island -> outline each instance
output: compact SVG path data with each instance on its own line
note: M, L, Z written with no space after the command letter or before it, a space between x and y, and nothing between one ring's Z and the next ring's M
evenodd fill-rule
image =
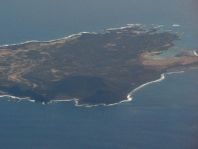
M0 96L8 95L20 98L27 98L37 102L48 103L52 101L61 101L74 100L77 105L109 105L125 101L130 101L132 98L129 93L143 84L160 78L161 74L167 72L167 70L182 67L187 67L198 66L198 57L196 49L188 50L171 57L165 57L160 54L175 46L175 41L180 40L180 35L170 31L161 31L156 28L146 28L141 25L136 25L132 24L124 27L107 29L99 33L94 33L84 32L76 34L60 39L48 41L32 41L19 44L0 46Z

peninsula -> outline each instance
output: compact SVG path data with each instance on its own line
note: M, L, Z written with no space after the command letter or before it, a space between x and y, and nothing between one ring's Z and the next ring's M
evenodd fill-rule
M81 33L60 39L43 42L37 42L35 41L12 45L0 46L0 95L9 95L22 98L27 97L38 102L43 102L47 103L54 100L60 100L77 99L77 104L82 105L113 104L127 99L128 93L144 83L160 78L160 75L170 69L180 67L198 66L198 50L194 50L171 57L165 57L161 56L161 52L168 50L173 47L176 40L179 40L179 35L169 31L159 31L154 28L150 29L146 29L140 25L128 25L125 27L108 29L101 33Z

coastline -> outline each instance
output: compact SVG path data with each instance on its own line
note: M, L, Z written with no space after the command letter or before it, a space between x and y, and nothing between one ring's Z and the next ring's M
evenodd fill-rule
M165 75L176 73L179 73L177 72L168 72L170 73L165 73L161 74L160 78L156 80L150 81L143 84L134 89L126 95L126 99L123 100L116 103L106 104L98 104L94 105L88 104L79 104L79 99L70 99L56 100L52 100L47 103L42 102L43 105L48 104L60 102L74 102L74 105L78 107L87 107L106 106L114 106L123 103L127 102L131 102L135 93L142 88L151 84L163 81L165 79ZM49 43L56 42L73 38L77 38L84 34L99 34L101 33L91 32L78 32L80 33L70 35L65 37L52 40L46 41L42 41L32 40L24 42L14 44L0 45L0 48L11 46L15 46L27 44L32 43ZM147 30L147 28L142 24L128 24L122 27L104 29L104 32L112 31L122 29L132 28L139 27L144 29L144 27L146 32ZM0 99L2 96L2 98L7 97L20 102L26 100L24 101L36 102L36 100L31 99L28 97L21 98L10 95L0 95ZM163 27L163 25L152 25L153 28L158 27ZM195 50L193 54L197 54ZM174 26L173 24L172 26Z
M101 33L99 32L93 32L81 31L83 32L79 32L77 33L71 34L67 36L62 37L53 39L54 40L45 40L47 41L43 40L44 41L40 40L41 41L37 40L31 40L17 43L5 44L0 45L0 49L1 48L12 46L18 46L26 44L35 43L46 43L57 42L63 40L65 40L73 38L78 37L84 34L90 34L94 35L94 34L96 35ZM132 24L127 24L123 26L119 27L112 28L108 28L104 29L104 32L112 31L121 29L125 29L129 28L138 27L145 29L145 31L147 31L147 27L153 27L151 28L156 29L162 28L165 26L163 25L153 24L149 25L139 24L136 23ZM170 25L170 27L174 27L174 23L173 25ZM178 26L176 27L181 27L179 26L181 25L177 24ZM171 30L166 30L169 31Z
M6 44L0 45L0 49L1 48L12 46L18 46L26 44L35 43L48 43L57 42L63 40L65 40L73 38L80 36L84 34L99 34L95 32L79 32L79 33L68 35L70 36L64 36L66 37L59 38L52 40L43 41L35 40L31 40L23 42L16 43L10 44Z
M52 100L48 103L41 102L43 103L40 104L45 105L50 104L54 104L62 102L74 102L74 106L79 107L91 108L92 107L104 106L108 107L110 106L114 106L124 103L130 102L134 99L133 95L134 96L136 92L145 87L149 85L161 82L166 79L166 75L176 74L180 74L186 72L184 71L175 71L177 72L172 72L162 73L159 79L147 82L141 85L134 89L130 92L127 95L126 99L116 103L108 104L103 104L105 103L93 105L89 104L79 104L79 99L73 98L75 99L70 99L56 100ZM17 102L26 101L28 101L34 103L37 101L32 99L31 99L28 97L26 97L22 98L10 95L0 95L0 100L5 97L10 98ZM9 99L8 100L9 102Z
M196 50L193 50L193 52L194 56L198 56L198 54Z
M71 34L70 35L59 38L57 38L52 40L42 41L36 40L32 40L16 43L10 44L6 44L0 45L0 48L2 48L10 46L16 46L32 43L48 43L55 42L63 40L65 40L73 38L80 36L84 34L90 34L94 35L95 34L100 34L95 32L90 32L84 31L82 32ZM114 30L125 29L135 27L139 27L144 25L142 24L125 24L127 25L115 28L110 28L104 29L104 32L112 31Z

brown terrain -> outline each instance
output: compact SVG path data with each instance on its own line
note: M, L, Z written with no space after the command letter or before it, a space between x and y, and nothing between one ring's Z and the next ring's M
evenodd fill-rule
M39 102L48 102L52 100L79 98L79 104L88 104L92 105L97 104L112 104L126 99L129 92L145 82L151 81L160 77L160 74L165 72L171 68L176 68L181 66L188 67L192 65L198 65L198 56L195 54L183 54L167 58L160 56L160 53L174 46L174 41L180 39L177 34L169 32L160 32L153 30L148 30L138 26L126 26L128 27L117 29L107 30L103 33L83 33L74 35L67 38L46 42L32 42L21 44L0 47L0 87L1 95L7 94L19 97L29 97Z

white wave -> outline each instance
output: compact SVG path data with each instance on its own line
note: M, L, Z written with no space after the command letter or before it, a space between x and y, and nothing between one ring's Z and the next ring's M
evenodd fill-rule
M16 96L8 95L0 95L0 98L9 98L13 99L17 101L24 101L35 102L35 100L28 98L30 97L25 97L21 98Z
M99 33L93 32L87 32L83 31L85 32L80 32L75 34L71 34L71 35L60 38L55 39L53 40L43 41L35 40L31 40L23 42L11 44L8 44L0 45L0 48L11 46L24 45L24 44L35 43L48 43L55 42L63 40L65 40L73 38L79 37L84 34L92 34L96 35ZM127 25L122 27L116 28L109 28L105 30L107 31L114 30L123 29L135 27L142 26L142 24L127 24Z
M31 40L23 42L18 43L8 44L0 45L0 48L11 46L24 45L24 44L37 43L48 43L55 42L63 40L65 40L73 38L79 37L84 34L93 34L97 35L99 33L93 32L79 32L79 33L68 35L70 36L64 36L66 37L59 38L52 40L43 41L41 40L42 41L36 40ZM111 31L115 30L124 29L138 27L145 27L145 25L141 24L128 24L125 26L114 28L108 28L104 30L107 31ZM159 26L155 26L158 27L163 27L163 25L157 25ZM136 32L139 33L141 32Z
M106 31L110 31L119 30L131 28L136 27L140 27L144 25L141 24L127 24L126 26L114 28L110 28L106 29Z
M165 26L163 25L158 25L152 24L153 28L158 29L163 28Z
M173 72L169 72L165 73L168 75L175 74L180 74L186 72L184 71L177 71Z
M61 100L52 100L51 103L56 102L54 103L59 102L63 102L74 101L75 105L75 106L80 107L86 107L88 108L100 106L113 106L128 102L131 102L133 100L133 96L135 93L136 92L142 88L148 85L159 82L163 81L165 78L165 74L161 74L161 77L159 79L152 81L146 83L141 85L132 91L127 95L126 100L123 100L119 102L110 104L103 104L105 103L92 105L88 104L79 104L79 99Z
M94 34L96 35L100 33L92 32L87 32L83 31L85 32L81 32L74 34L69 35L61 38L56 38L58 39L44 41L40 40L41 41L37 40L31 40L23 42L16 43L10 44L8 44L0 45L0 48L11 46L24 45L24 44L35 43L48 43L60 41L69 39L74 38L80 37L81 35L86 34ZM136 23L137 24L128 24L125 26L114 28L108 28L104 30L108 32L109 31L110 31L122 29L132 28L137 27L143 28L147 27L145 25ZM161 28L165 26L163 25L158 25L152 24L153 27L157 29L157 28ZM177 27L181 26L178 24L173 24L172 26ZM140 31L138 32L137 30L138 35L139 33L143 33ZM170 31L172 31L171 29Z
M136 88L127 95L129 96L133 96L135 92L136 92L142 88L151 84L163 81L165 78L165 74L161 74L161 77L159 79L145 83L146 84L143 84Z
M70 35L65 37L59 38L53 40L43 41L35 40L31 40L23 42L12 44L8 44L0 45L0 48L11 46L15 46L27 44L34 43L50 43L59 41L64 40L71 39L72 38L79 37L84 34L98 34L95 32L78 32L80 33Z
M196 50L193 50L193 54L196 56L198 56L198 54Z
M180 27L182 25L177 24L173 24L172 27Z
M129 93L128 94L126 98L126 100L123 100L116 103L108 104L104 104L104 103L92 105L93 104L81 104L79 103L79 99L76 98L72 99L53 100L52 100L48 103L47 104L57 103L64 102L74 102L74 105L78 107L84 107L88 108L100 106L113 106L128 102L131 102L133 99L134 94L139 90L145 87L146 86L156 83L163 81L165 78L165 74L169 75L173 74L184 73L184 71L178 71L176 72L169 72L161 74L160 78L156 80L145 83L136 88ZM13 99L16 99L20 101L24 101L24 100L26 101L35 102L35 100L33 100L27 97L23 98L15 97L17 96L5 95L1 95L0 97L9 97ZM43 102L41 104L45 105L47 103Z
M79 103L79 99L75 98L73 99L59 100L52 100L51 99L50 104L53 103L68 102L74 102L74 105L77 107L84 107L88 108L102 106L113 106L126 102L132 101L132 97L128 96L127 95L127 100L123 100L119 102L110 104L103 104L105 103L97 104L81 104Z

